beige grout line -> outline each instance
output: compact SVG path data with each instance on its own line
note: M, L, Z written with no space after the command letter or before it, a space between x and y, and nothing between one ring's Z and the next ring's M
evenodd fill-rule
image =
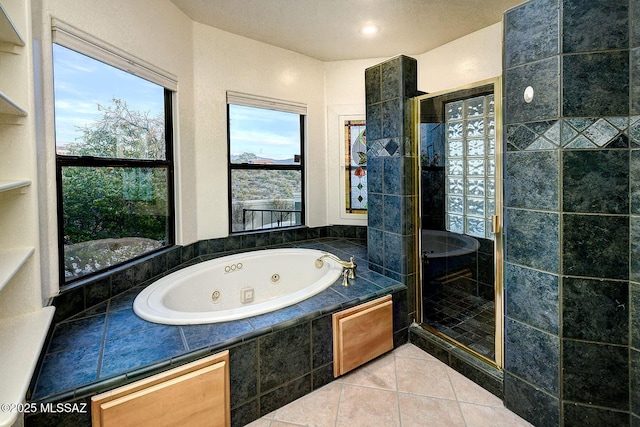
M394 359L393 358L394 366L393 364L394 369L395 389L395 393L398 410L398 422L400 427L402 427L402 413L400 404L398 379L397 366L396 362L398 358L398 356L395 349L393 353Z
M335 418L334 423L334 427L337 426L339 418L341 401L342 401L342 397L344 392L344 383L340 383L340 392L338 396L338 404L336 410Z
M454 385L447 369L445 369L445 375L446 375L448 379L454 395L455 397L456 404L460 413L462 418L465 425L466 426L468 425L464 412L460 404L460 400L458 398L455 386Z

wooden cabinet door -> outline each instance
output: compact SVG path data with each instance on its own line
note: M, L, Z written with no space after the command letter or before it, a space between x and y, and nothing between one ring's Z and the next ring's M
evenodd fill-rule
M393 349L393 313L391 295L386 296L335 314L333 316L334 377L339 376L384 353Z
M190 426L225 427L230 425L229 377L228 351L212 356L102 394L92 398L92 425L102 427L150 427L186 425Z

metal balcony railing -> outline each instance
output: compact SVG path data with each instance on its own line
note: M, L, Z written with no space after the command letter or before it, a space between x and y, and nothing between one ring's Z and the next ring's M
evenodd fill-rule
M282 209L264 209L242 208L242 218L243 230L266 229L287 227L300 224L300 210Z

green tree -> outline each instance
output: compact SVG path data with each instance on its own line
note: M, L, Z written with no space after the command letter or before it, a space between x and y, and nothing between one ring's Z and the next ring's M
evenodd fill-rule
M69 247L85 242L94 242L103 239L138 238L156 240L159 246L166 244L168 225L168 174L166 169L161 167L108 167L64 166L62 176L63 218L65 253L65 265L67 277L76 275L78 268L71 265L80 263L87 264L86 258L80 262L74 251ZM82 137L68 145L66 155L133 159L156 160L165 158L164 117L160 115L154 117L147 113L130 109L125 101L113 98L111 106L98 105L98 109L102 114L99 120L81 127ZM110 259L107 265L123 261L139 254L133 254L129 251L122 251L121 259ZM91 252L90 257L97 270L106 264L95 258L99 255ZM112 252L120 248L109 248ZM81 269L92 269L83 265Z

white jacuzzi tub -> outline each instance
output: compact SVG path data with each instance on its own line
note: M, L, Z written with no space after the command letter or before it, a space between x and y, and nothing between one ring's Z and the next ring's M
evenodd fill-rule
M240 319L277 310L304 300L324 290L341 277L342 266L326 257L321 268L315 267L315 260L327 253L313 249L287 248L261 250L222 257L200 263L177 271L154 282L142 291L135 299L133 309L139 317L152 322L175 325L213 323Z

